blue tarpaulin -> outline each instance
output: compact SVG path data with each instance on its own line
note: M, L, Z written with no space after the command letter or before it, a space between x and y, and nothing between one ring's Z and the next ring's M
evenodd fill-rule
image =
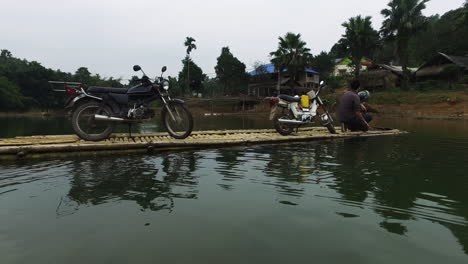
M275 68L273 64L265 64L264 66L263 64L264 69L262 72L252 71L248 73L249 75L254 76L264 74L266 73L269 74L275 73ZM303 71L310 73L318 74L320 73L316 71L311 69L306 69ZM283 72L287 72L287 68L286 67L283 71Z

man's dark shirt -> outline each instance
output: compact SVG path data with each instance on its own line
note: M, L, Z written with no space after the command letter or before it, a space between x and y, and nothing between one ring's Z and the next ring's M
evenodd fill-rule
M360 109L360 99L356 91L352 90L350 90L341 96L339 103L338 110L338 117L340 121L345 122L346 122L356 117L356 112L361 110Z

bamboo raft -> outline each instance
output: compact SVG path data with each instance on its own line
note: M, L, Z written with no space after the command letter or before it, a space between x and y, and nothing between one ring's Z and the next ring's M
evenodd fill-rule
M390 135L397 135L407 133L396 129L378 129L366 132L339 132L336 134L331 134L324 128L313 127L300 129L298 133L294 133L289 136L282 136L272 129L254 130L194 131L191 136L183 140L172 139L167 133L135 134L131 138L126 134L118 134L112 135L109 139L97 142L85 141L80 139L75 135L66 135L32 136L0 139L0 160L42 156L46 155L83 154L83 152L98 152L100 153L120 151L146 151L151 152L167 150L172 150L206 148L250 144L257 144L290 142L345 138L368 137Z

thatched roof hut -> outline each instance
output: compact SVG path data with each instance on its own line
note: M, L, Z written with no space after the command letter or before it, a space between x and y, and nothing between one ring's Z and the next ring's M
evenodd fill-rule
M437 56L432 59L419 68L416 72L416 77L421 78L442 78L447 69L451 67L456 66L461 70L459 71L468 73L468 56L455 56L447 55L443 53L439 52Z
M403 75L403 71L401 66L388 65L384 64L372 64L366 71L361 73L359 78L361 82L362 87L366 89L372 90L379 89L385 89L398 86L400 85L400 80ZM413 72L416 70L411 68L409 70Z

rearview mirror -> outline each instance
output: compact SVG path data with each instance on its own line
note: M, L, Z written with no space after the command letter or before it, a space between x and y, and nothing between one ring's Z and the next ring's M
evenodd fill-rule
M166 66L163 66L161 71L164 72L168 69L167 68Z
M140 71L141 69L142 68L138 65L134 65L133 68L134 71Z

